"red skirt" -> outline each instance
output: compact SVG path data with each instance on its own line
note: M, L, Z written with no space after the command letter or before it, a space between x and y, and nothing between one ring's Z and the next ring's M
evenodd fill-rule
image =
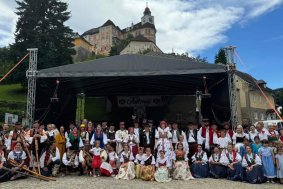
M111 164L112 169L117 169L116 166L116 160L111 160L113 161L109 161L110 166Z
M100 156L93 156L92 164L92 168L97 169L99 169L102 163L101 158Z

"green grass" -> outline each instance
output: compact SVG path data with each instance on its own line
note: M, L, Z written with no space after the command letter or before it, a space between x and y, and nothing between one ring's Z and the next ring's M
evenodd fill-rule
M26 95L24 90L21 85L22 84L18 84L2 85L0 83L0 101L5 101L22 102L26 102Z

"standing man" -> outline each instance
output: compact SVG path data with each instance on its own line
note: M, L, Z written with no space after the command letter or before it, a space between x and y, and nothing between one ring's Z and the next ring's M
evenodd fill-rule
M198 145L197 140L198 142L197 137L197 132L199 132L195 129L194 128L194 124L191 122L189 122L187 128L186 132L186 136L189 148L189 158L190 160L192 156L197 152L197 147Z
M124 121L120 121L119 126L120 129L115 133L116 145L116 152L119 156L120 154L123 150L123 142L126 137L127 137L128 132L129 131L125 130L125 123Z
M199 129L197 139L198 137L198 144L202 145L204 150L205 150L209 157L210 155L210 146L212 145L213 139L211 135L210 134L212 130L209 126L209 119L203 119L203 123L204 123L202 127Z
M233 137L235 133L234 132L230 127L230 124L227 122L226 121L223 125L224 128L226 132L226 137L230 139L232 142Z

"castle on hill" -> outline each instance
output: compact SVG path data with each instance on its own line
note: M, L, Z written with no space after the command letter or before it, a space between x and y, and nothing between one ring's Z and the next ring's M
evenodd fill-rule
M152 16L150 10L146 5L146 7L141 18L141 22L137 23L138 24L133 24L129 27L122 29L115 25L111 20L107 20L101 27L93 28L85 32L81 35L86 41L93 45L95 54L108 55L113 45L120 40L125 39L129 33L133 35L135 41L146 42L150 42L155 45L156 41L156 29L154 23L154 16Z

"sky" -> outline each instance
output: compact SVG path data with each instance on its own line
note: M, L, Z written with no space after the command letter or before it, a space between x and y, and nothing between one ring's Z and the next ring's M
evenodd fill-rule
M250 74L257 79L262 79L266 81L268 86L273 89L283 87L282 70L283 72L283 62L281 57L283 53L283 0L63 0L69 4L69 8L72 16L66 24L70 26L74 31L80 34L89 29L100 26L110 18L120 28L128 27L132 23L139 23L147 2L154 18L157 31L156 38L156 42L163 52L169 53L173 51L176 53L182 53L187 52L193 56L207 57L208 61L214 63L214 57L219 48L232 45L237 47L235 59L237 64L237 69ZM0 0L0 47L13 43L17 17L14 12L17 5L13 0Z

